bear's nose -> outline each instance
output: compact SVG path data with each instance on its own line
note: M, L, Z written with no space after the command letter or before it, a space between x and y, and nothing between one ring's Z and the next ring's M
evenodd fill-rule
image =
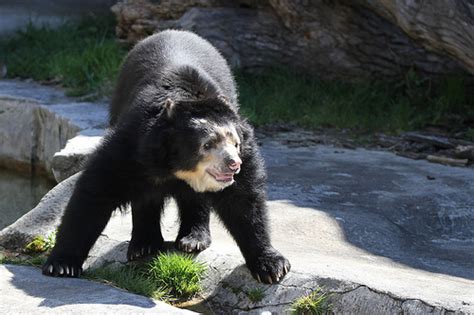
M235 171L239 169L242 163L243 162L239 159L229 159L227 164L230 170Z

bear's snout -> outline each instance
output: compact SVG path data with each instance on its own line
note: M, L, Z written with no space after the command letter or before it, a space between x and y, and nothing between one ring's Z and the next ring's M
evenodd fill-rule
M235 158L230 158L225 162L227 162L227 166L231 171L235 172L239 170L242 163L241 159L240 158L234 159Z

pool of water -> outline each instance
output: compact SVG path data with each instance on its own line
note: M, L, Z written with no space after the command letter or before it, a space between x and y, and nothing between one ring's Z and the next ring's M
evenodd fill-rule
M2 169L0 169L0 230L14 222L23 215L35 207L43 196L54 186L54 182L51 181L44 178L33 178L29 176L20 175L14 172Z

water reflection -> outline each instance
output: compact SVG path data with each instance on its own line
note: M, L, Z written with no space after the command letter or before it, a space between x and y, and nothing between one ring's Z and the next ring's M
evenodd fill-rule
M24 214L35 207L40 200L54 185L52 182L43 178L32 178L29 176L24 176L8 170L0 169L0 230L9 225L15 221Z

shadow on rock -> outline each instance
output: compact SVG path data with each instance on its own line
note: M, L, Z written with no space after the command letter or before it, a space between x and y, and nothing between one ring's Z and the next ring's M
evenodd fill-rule
M21 290L28 296L35 297L43 299L38 306L45 307L54 308L65 305L90 304L100 304L129 305L144 308L153 308L156 304L153 300L123 291L110 286L82 279L64 278L58 278L43 276L39 268L20 266L7 265L6 267L13 275L10 281L12 285Z
M389 258L396 262L419 269L470 279L474 279L474 204L472 197L474 189L474 173L472 169L450 167L402 158L387 152L360 150L350 150L326 147L291 148L272 144L261 147L267 164L269 179L269 200L282 201L298 207L310 208L324 212L334 219L332 225L342 229L346 238L340 241L349 243L377 255ZM331 236L318 234L318 238L326 238Z

